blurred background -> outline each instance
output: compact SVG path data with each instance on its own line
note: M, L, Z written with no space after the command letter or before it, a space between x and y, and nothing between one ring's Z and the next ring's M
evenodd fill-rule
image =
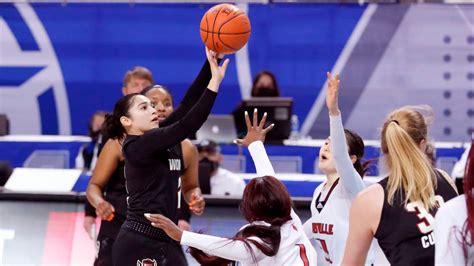
M329 123L324 90L327 71L341 74L340 106L345 126L359 133L366 142L366 159L379 158L379 129L387 113L400 106L427 104L433 108L435 119L431 125L429 134L434 147L434 164L450 173L470 142L474 129L474 2L470 0L403 0L365 1L339 0L288 1L233 1L250 17L252 32L247 46L229 57L231 62L208 124L197 135L197 142L207 138L216 140L224 157L221 165L248 181L256 171L248 152L229 143L240 131L234 111L245 106L250 108L265 103L274 120L281 120L280 134L271 139L268 151L279 177L290 190L303 221L309 216L309 204L314 188L324 179L318 174L317 159L320 147L329 134ZM91 142L88 129L91 118L96 111L110 112L122 93L124 73L135 66L144 66L153 72L155 83L168 86L177 104L205 61L204 47L199 36L199 24L203 15L216 1L115 0L15 1L1 0L0 5L0 182L0 265L90 265L94 257L94 243L82 228L84 192L91 174L80 161L81 153ZM205 216L192 218L192 228L228 237L244 223L236 209L240 198L210 195ZM277 81L280 97L252 102L253 78L263 70L271 72ZM377 163L372 163L369 180L375 181L384 173ZM222 132L226 119L231 121L232 132Z

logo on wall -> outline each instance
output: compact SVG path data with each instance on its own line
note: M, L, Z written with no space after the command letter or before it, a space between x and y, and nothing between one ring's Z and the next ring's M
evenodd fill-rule
M19 4L3 4L0 13L0 112L6 114L10 121L10 134L71 134L69 107L65 85L59 62L46 31L34 10L29 4L23 3Z

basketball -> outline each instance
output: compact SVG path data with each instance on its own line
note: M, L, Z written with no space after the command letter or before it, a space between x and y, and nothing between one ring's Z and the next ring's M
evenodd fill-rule
M250 36L251 28L250 22L248 16L241 10L235 6L230 4L221 4L214 6L207 11L203 17L200 24L200 36L205 45L210 49L218 53L229 54L237 52L240 49L246 44Z

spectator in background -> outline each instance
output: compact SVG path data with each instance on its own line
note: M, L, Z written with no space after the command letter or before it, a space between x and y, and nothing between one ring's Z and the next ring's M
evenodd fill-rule
M223 156L220 152L220 148L216 142L208 139L205 139L197 144L199 155L199 178L200 184L203 194L217 195L224 196L236 196L241 197L243 193L246 184L242 178L226 169L219 166L224 160ZM210 191L205 189L210 187Z
M100 137L100 133L102 125L105 120L105 116L107 113L102 111L98 111L93 114L90 120L88 127L88 134L91 139L90 143L85 145L81 148L77 158L76 159L76 168L82 168L84 172L93 170L97 156L100 143L99 139Z
M278 85L275 77L274 74L268 71L264 70L264 71L259 72L254 79L251 94L252 97L279 97L280 93Z
M144 67L140 66L135 66L134 68L126 72L123 82L123 86L122 91L123 95L127 95L133 93L140 93L144 88L154 84L153 77L151 71Z

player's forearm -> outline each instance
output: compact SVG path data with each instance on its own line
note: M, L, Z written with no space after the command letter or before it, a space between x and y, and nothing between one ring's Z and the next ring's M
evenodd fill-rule
M259 176L264 176L266 175L275 176L275 172L269 159L263 144L261 141L256 141L251 143L248 147L249 151L254 162L258 177Z
M99 203L105 200L103 194L102 188L96 184L90 183L87 189L86 193L87 199L90 203L90 204L96 208Z

